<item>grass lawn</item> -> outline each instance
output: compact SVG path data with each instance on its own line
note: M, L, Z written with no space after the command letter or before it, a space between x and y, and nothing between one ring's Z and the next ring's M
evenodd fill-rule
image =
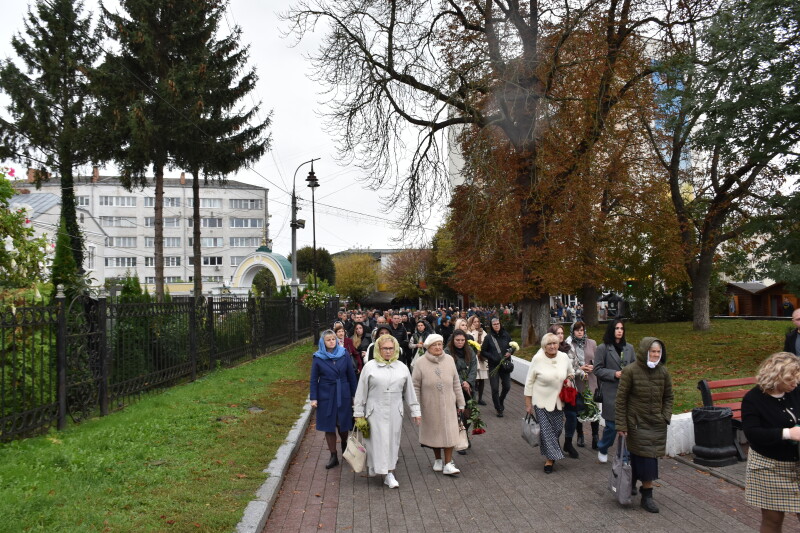
M215 372L197 381L146 396L123 411L104 418L93 419L60 432L53 431L44 436L0 445L0 531L116 531L131 532L154 531L231 531L266 476L263 472L299 415L308 392L312 348L310 344L285 350L234 368ZM265 411L251 414L249 407L259 407Z
M700 394L696 387L700 379L724 379L754 375L760 363L770 354L782 350L785 334L791 323L789 319L785 321L722 320L712 320L712 329L705 332L693 331L690 322L650 324L626 323L626 338L636 349L643 336L656 336L665 342L667 353L667 366L673 379L675 402L673 412L678 413L687 411L701 404ZM589 329L589 337L601 344L605 326ZM520 356L529 359L539 348L528 347L520 351ZM514 337L518 341L520 332L515 332Z

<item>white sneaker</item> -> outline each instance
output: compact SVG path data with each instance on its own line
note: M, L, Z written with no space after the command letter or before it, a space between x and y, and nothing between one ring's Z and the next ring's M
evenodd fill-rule
M434 462L433 467L433 471L438 472L442 472L443 470L443 463L441 459L436 459Z
M455 464L451 461L445 465L444 466L442 471L444 475L455 475L460 473L460 470L456 468Z
M608 459L608 455L598 451L598 453L597 457L599 462L602 463L607 463Z
M384 484L388 486L390 488L398 488L399 484L395 478L393 474L394 473L388 472L390 473L387 473L384 479Z

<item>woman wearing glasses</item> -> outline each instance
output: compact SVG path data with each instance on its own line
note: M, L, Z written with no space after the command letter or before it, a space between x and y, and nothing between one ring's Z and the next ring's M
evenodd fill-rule
M369 475L384 474L384 484L391 488L397 488L399 484L394 475L398 457L403 419L403 400L408 406L415 423L420 424L420 408L408 368L399 359L402 350L397 340L389 333L378 338L374 345L373 357L363 366L354 400L353 414L357 418L365 418L369 424L369 438L363 439L367 450L367 463Z

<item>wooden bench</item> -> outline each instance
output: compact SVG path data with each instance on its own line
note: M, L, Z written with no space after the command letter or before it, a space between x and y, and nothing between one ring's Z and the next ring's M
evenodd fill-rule
M745 457L737 436L737 432L742 430L741 413L741 401L744 396L756 383L756 377L741 378L709 381L705 380L699 381L697 387L700 390L704 407L727 407L731 409L733 413L732 423L734 434L734 442L739 460L744 461ZM746 387L732 390L726 390L719 392L712 392L719 389L730 389L734 387ZM725 403L715 403L721 401L728 401ZM739 400L731 402L729 400Z

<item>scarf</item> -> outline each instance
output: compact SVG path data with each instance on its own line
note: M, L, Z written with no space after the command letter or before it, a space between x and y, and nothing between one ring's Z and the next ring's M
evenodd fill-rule
M380 364L390 364L398 360L400 353L400 349L399 344L395 338L389 334L379 337L378 340L374 343L373 352L373 358ZM394 351L392 356L389 360L384 358L379 347L381 342L384 338L388 338L392 339L394 346Z
M586 335L584 332L584 336L582 338L578 338L573 335L572 338L572 343L582 350L586 349L585 348L586 342Z
M613 344L614 349L616 350L620 357L621 360L623 356L623 350L626 343L624 340L620 340L618 343L615 338L615 342Z
M344 347L338 344L338 338L337 340L337 344L332 352L328 352L325 345L324 340L324 336L321 336L319 342L319 349L312 355L324 360L325 359L335 360L339 359L347 353Z

